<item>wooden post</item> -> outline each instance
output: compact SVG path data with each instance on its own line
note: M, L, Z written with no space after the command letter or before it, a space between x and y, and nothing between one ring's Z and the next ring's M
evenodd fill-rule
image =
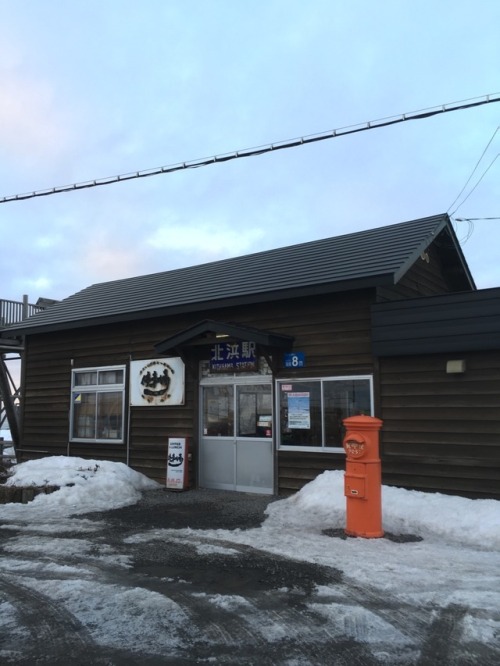
M28 318L29 314L28 299L28 295L23 295L23 299L22 318L24 320Z

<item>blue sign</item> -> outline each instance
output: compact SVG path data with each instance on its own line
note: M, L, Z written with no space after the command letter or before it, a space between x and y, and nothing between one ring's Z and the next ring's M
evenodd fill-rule
M284 354L284 368L300 368L305 367L305 354L302 352L295 352L293 353L288 353Z

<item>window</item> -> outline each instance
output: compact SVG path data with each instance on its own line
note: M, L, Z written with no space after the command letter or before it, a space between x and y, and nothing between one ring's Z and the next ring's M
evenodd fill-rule
M71 441L123 442L124 417L125 375L125 366L72 370L72 393L70 423Z
M279 447L283 449L298 450L343 450L342 445L344 429L343 418L359 414L373 415L372 379L369 375L361 377L345 377L304 380L278 381L277 395L279 414Z
M204 385L202 389L203 413L203 435L209 437L256 438L272 438L272 387L270 383L240 384L230 383L214 385Z

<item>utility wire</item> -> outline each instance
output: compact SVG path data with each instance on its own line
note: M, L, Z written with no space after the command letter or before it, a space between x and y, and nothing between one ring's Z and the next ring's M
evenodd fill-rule
M487 221L500 220L500 217L496 216L492 216L490 217L472 217L468 218L456 217L451 217L451 220L456 223L467 222L468 226L468 230L464 238L459 238L459 243L462 245L466 243L471 237L474 231L475 223L477 221ZM457 237L458 235L458 229L457 231Z
M458 239L460 245L464 245L471 237L474 231L474 226L475 226L473 221L468 219L461 219L452 218L452 221L456 223L461 222L467 222L468 228L466 233L464 237ZM458 238L458 224L457 226L456 232Z
M500 128L500 126L498 126L487 144L473 170L469 177L457 196L449 207L447 211L448 213L451 209L459 199L469 183L477 169L484 156L497 133ZM458 208L454 212L459 209Z
M195 168L242 158L256 156L271 152L300 146L329 139L388 126L412 120L418 120L431 117L439 114L471 108L495 102L500 102L500 93L495 93L488 95L469 99L389 117L306 136L248 149L241 150L206 158L197 159L171 165L111 177L103 178L25 193L2 197L0 203L23 200L106 185L141 178Z
M473 221L485 221L500 220L500 217L496 216L498 217L484 217L464 218L454 218L456 222L461 222L468 221L466 222Z
M459 205L453 212L451 215L454 215L458 210L467 200L476 189L486 174L488 172L500 155L500 153L499 152L491 162L475 185L472 189Z

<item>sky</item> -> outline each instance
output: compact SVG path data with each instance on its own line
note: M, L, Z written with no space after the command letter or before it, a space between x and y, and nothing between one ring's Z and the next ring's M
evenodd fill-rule
M392 599L395 608L419 609L408 617L415 632L423 609L463 609L459 642L464 646L487 645L494 654L500 653L500 502L493 500L473 500L383 486L382 493L383 528L394 535L412 535L421 541L396 542L388 539L331 539L322 530L342 530L345 526L345 502L342 471L324 472L293 496L270 503L262 526L247 530L148 529L140 524L137 532L128 534L119 550L104 542L102 536L92 542L93 531L103 529L103 514L97 523L81 515L94 511L100 512L137 502L143 492L161 487L123 464L60 456L23 463L14 467L8 485L61 485L60 489L48 495L40 494L30 504L3 504L0 521L3 553L0 563L0 577L44 595L66 608L84 625L98 644L133 650L160 653L177 645L169 631L177 627L188 642L190 617L171 598L146 587L109 586L109 579L119 581L118 572L132 568L134 557L127 553L126 544L150 544L151 550L167 541L178 543L201 554L218 553L231 557L243 546L340 570L345 584L319 585L312 596L304 600L305 610L323 615L331 636L345 633L387 656L379 663L393 663L389 656L399 652L401 663L419 663L417 648L410 635L383 621L356 603L356 589L359 597ZM257 633L267 627L269 642L280 640L294 628L279 624L286 612L264 619L255 615L247 600L228 591L207 596L192 589L193 596L206 596L206 602L244 616ZM0 632L14 632L18 618L15 609L0 599ZM347 600L343 598L343 587L350 591ZM108 574L104 578L98 573L101 568ZM185 598L191 593L187 584ZM457 641L458 624L453 635Z
M500 6L497 0L429 0L372 2L368 0L258 0L252 3L229 0L116 0L75 2L71 0L0 0L0 198L214 156L500 92ZM500 174L500 149L500 103L492 104L250 158L74 192L0 204L0 226L3 250L0 268L1 298L34 302L40 297L61 299L94 283L182 267L405 221L449 211L462 218L499 217L498 185ZM497 259L500 220L455 223L468 264L479 288L500 286L500 264ZM481 159L459 202L451 206Z

